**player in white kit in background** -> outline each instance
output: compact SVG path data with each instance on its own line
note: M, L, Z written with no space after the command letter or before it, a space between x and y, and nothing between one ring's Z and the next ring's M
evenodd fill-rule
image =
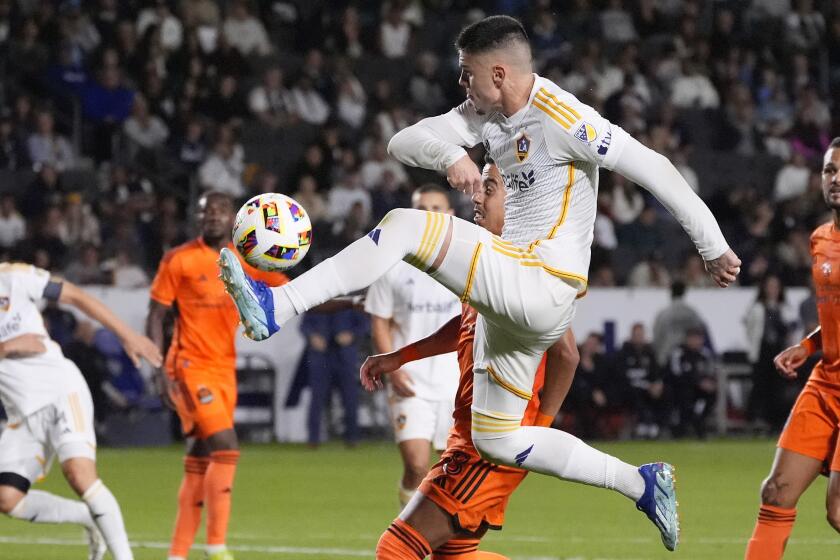
M432 446L437 452L445 449L448 433L453 423L452 415L460 371L455 352L409 363L389 376L388 390L389 406L395 434L403 464L403 474L399 487L399 500L402 508L407 504L428 471ZM405 262L399 262L369 288L365 302L365 309L371 316L371 329L374 351L378 354L387 353L428 336L436 331L453 317L460 314L460 299L428 276ZM412 194L412 208L424 211L453 214L447 190L431 183L419 188Z
M120 508L114 496L98 477L96 466L96 440L93 425L93 407L89 389L77 366L65 357L57 343L49 338L38 306L43 299L73 306L115 333L129 356L138 365L142 357L155 367L161 366L162 356L152 341L130 329L99 301L71 283L50 277L49 273L29 265L2 263L0 267L0 396L9 420L0 437L0 511L14 518L37 523L70 523L82 525L88 533L90 548L88 558L98 560L110 549L115 560L130 560L132 556ZM60 463L65 479L83 501L70 500L42 491L30 490L31 483L46 475L55 456Z

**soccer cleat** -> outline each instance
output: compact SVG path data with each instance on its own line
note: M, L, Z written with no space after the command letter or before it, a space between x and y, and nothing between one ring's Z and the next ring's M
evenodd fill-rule
M275 323L273 312L273 296L270 289L265 283L248 277L235 254L227 248L222 248L220 255L219 262L221 273L220 277L224 284L227 292L232 298L236 306L247 336L252 339L258 341L266 339L279 330L279 326Z
M102 560L107 552L107 545L102 534L97 527L94 526L90 527L86 527L85 530L88 542L88 560Z
M637 509L644 512L660 531L663 544L670 551L674 551L679 543L679 535L680 531L676 497L674 467L667 463L658 462L642 465L638 470L645 482L645 490L643 495L636 503Z
M214 553L207 553L207 560L234 560L234 556L232 554L229 550L225 549Z

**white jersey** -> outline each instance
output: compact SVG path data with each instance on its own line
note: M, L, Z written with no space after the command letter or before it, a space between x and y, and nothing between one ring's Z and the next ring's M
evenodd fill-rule
M365 310L369 313L392 321L391 335L396 349L431 335L462 310L458 298L432 278L404 262L400 262L369 287L365 303ZM402 369L411 375L416 396L427 400L442 401L454 401L459 379L459 369L456 352L445 354L407 363Z
M50 279L49 273L30 265L5 263L0 266L0 343L24 334L33 334L45 336L46 353L23 359L0 359L0 398L10 418L24 417L48 405L64 394L75 390L87 392L86 384L77 367L64 357L59 345L49 338L38 304L43 298L45 289Z
M500 113L478 114L472 102L468 101L441 116L428 118L398 134L389 145L389 152L403 163L442 171L466 154L461 146L473 146L482 143L501 171L506 187L504 238L521 249L510 254L564 279L582 292L586 289L597 202L598 168L603 167L619 172L652 192L666 205L692 237L702 256L709 260L720 256L729 248L713 216L667 160L641 145L626 132L550 81L535 74L533 87L527 105L508 118ZM626 150L633 157L621 157Z

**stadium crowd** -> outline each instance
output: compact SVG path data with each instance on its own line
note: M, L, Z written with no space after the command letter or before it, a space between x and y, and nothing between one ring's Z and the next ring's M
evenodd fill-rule
M744 264L740 284L756 287L771 273L785 285L807 285L810 273L809 231L826 219L819 186L819 157L838 129L830 101L840 86L840 3L835 0L566 0L395 0L389 1L265 0L0 0L0 250L4 257L31 261L78 283L146 287L163 253L192 235L192 205L202 190L214 189L242 199L264 191L284 192L301 201L315 222L313 250L301 269L325 258L364 233L392 207L408 206L411 190L427 182L444 182L437 174L404 167L387 156L386 144L395 132L425 116L441 113L463 100L451 37L463 24L493 12L520 16L532 39L538 72L555 81L654 149L667 155L709 204ZM670 287L677 280L692 288L710 286L702 261L658 202L620 176L602 171L590 286ZM599 370L599 341L582 337L582 372ZM653 393L641 391L646 425L660 425ZM452 196L460 216L471 217L471 201L457 193ZM593 390L574 398L601 400Z

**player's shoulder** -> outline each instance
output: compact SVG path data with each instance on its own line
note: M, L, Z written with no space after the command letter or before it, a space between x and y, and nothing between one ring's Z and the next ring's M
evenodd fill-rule
M811 241L814 242L827 241L832 239L833 229L833 222L830 221L817 227L811 234Z
M536 90L532 100L532 106L540 111L542 119L549 130L561 131L574 136L587 143L594 141L599 134L595 125L601 117L595 109L582 102L572 94L550 80L537 76L535 86Z
M201 249L201 245L198 239L193 239L179 245L171 249L165 253L161 260L162 264L170 265L175 262L191 256L191 254Z

